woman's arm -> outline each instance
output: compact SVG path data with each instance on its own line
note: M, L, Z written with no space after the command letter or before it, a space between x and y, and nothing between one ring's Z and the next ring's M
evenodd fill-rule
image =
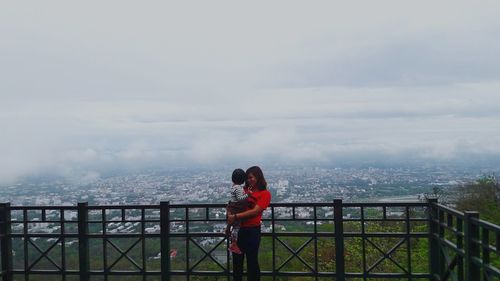
M256 216L262 212L263 210L260 206L256 205L251 209L240 213L234 214L229 214L227 220L228 224L232 224L236 219L243 219L250 218Z

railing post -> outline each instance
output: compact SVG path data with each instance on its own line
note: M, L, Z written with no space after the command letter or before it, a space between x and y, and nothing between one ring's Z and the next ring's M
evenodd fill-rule
M160 236L161 242L160 240L161 246L161 281L170 281L170 238L169 240L170 232L170 205L169 201L161 201L160 204Z
M0 203L0 237L1 249L0 247L2 262L1 266L2 276L2 281L13 281L12 264L12 243L10 235L11 233L11 222L10 203Z
M79 265L80 281L89 281L89 254L88 231L88 205L87 201L82 203L78 203L77 207L78 215L78 231L79 253Z
M334 199L334 220L335 242L335 254L336 276L335 281L345 281L345 272L344 249L344 245L343 222L343 206L342 199Z
M465 249L464 247L465 255L465 280L470 281L475 281L480 280L480 270L479 266L473 263L473 258L479 258L480 253L479 240L479 227L470 220L473 218L479 219L479 213L474 211L465 211L464 214L464 227Z
M428 206L429 234L429 259L428 257L429 265L429 269L433 280L438 280L441 278L440 273L442 269L440 264L441 260L441 255L439 239L439 225L435 222L439 220L438 215L438 210L436 205L438 202L437 198L430 198L427 200Z

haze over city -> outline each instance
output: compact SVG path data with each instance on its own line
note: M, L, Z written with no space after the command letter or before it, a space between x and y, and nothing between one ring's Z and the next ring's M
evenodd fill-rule
M496 168L500 161L500 22L498 1L455 1L425 2L378 1L360 4L335 1L310 3L289 1L240 3L228 2L138 4L131 1L87 1L80 3L61 1L26 2L12 1L0 3L0 184L12 184L26 177L48 174L68 177L97 178L108 170L178 167L245 167L255 164L309 166L412 164L432 165L445 164L479 165Z

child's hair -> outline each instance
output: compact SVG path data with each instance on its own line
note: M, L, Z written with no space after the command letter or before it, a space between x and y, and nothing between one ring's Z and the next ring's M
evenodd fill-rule
M247 179L247 175L244 170L240 169L235 169L232 174L232 182L235 184L241 185L241 184L245 183L246 179Z

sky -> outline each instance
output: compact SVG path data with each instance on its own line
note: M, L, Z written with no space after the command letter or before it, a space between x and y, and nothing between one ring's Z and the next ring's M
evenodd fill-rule
M212 166L227 164L243 167L253 164L271 163L301 165L326 165L348 163L447 163L498 160L500 155L500 1L252 1L244 3L232 1L142 1L86 1L80 2L49 1L1 1L0 13L0 183L12 183L24 177L49 173L65 176L98 177L107 169L201 165Z

